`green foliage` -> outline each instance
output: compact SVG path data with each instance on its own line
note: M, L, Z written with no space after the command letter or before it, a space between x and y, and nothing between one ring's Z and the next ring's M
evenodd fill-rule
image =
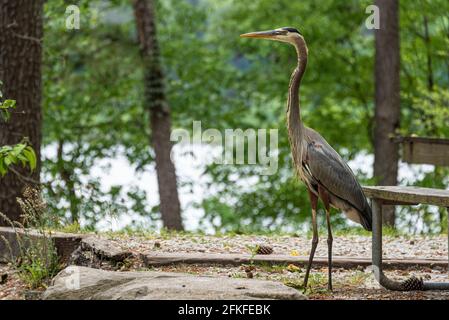
M411 2L401 2L401 33L402 85L401 96L402 102L401 109L402 113L401 134L405 136L410 135L439 138L449 138L449 49L449 16L442 14L449 11L449 4L445 1L413 1ZM437 233L444 232L447 228L447 215L444 209L433 208L426 206L411 207L404 208L399 211L399 220L402 228L413 233ZM435 167L431 172L425 173L413 184L419 186L433 188L447 189L449 185L449 168Z
M23 166L29 165L31 171L35 170L37 161L36 155L32 147L28 143L28 139L23 139L23 141L17 145L7 146L0 146L0 177L5 176L10 166L15 165L19 163ZM3 96L0 90L0 118L3 118L3 121L8 121L10 118L10 111L16 107L16 102L13 100L2 100ZM0 86L2 84L0 80Z
M0 147L0 177L4 176L8 172L8 168L13 165L20 163L24 167L28 165L32 172L36 167L36 155L32 147L25 141L25 142L12 146L4 146Z
M3 100L3 95L0 89L0 120L1 118L5 121L8 121L10 117L10 111L16 107L16 102L13 100L7 100L9 99ZM2 86L2 82L0 80L0 87Z
M10 110L15 108L16 105L14 100L8 100L2 101L0 100L0 114L1 118L3 118L4 121L8 121L10 117ZM0 98L1 100L2 96L0 91Z
M372 154L372 143L374 82L373 78L374 46L373 32L365 28L366 8L372 1L317 1L259 0L245 2L234 0L157 0L157 24L169 104L172 110L173 126L191 130L193 121L201 120L203 129L250 128L279 129L279 170L274 176L261 176L259 166L208 166L203 174L209 178L203 202L193 205L204 210L203 227L211 225L218 232L307 232L310 223L307 191L294 177L285 125L285 110L289 77L296 63L294 50L285 44L240 39L240 33L284 26L298 27L307 40L310 55L308 68L301 89L302 114L306 125L318 130L347 161L361 154ZM151 137L147 113L143 107L142 72L132 9L129 1L78 1L81 11L81 30L65 30L65 0L54 0L46 3L45 11L44 66L44 145L58 152L44 159L43 173L49 187L44 190L50 201L49 210L62 216L68 223L76 225L82 220L90 231L106 216L135 215L147 217L150 221L146 228L155 227L159 216L158 207L151 207L144 192L136 186L116 185L105 191L91 171L101 160L122 156L135 168L137 180L140 173L150 170L155 156L148 142ZM401 2L401 83L402 113L401 134L440 137L449 137L448 17L442 13L449 11L447 1L440 0ZM432 173L423 175L415 184L445 188L449 185L447 170L438 168ZM447 223L443 215L422 208L421 218L428 231L437 232ZM409 211L402 211L401 218L407 231L416 225ZM332 215L337 229L343 230L348 227L342 215ZM363 183L372 183L364 171L356 173ZM194 185L196 181L183 181L183 185ZM427 37L423 18L427 18Z
M125 213L129 215L134 214L153 216L142 191L134 186L126 189L122 186L113 186L108 190L102 190L100 180L91 174L91 170L103 159L108 159L120 155L127 157L132 165L142 171L146 165L152 163L153 157L148 145L149 137L146 112L141 105L141 85L142 73L130 1L77 1L81 11L81 30L65 30L65 15L60 13L65 11L66 1L56 0L47 3L45 9L46 19L44 45L44 124L45 128L44 143L47 147L57 151L55 156L44 159L43 172L50 186L44 190L49 200L49 211L61 215L66 224L77 224L82 219L86 227L91 229L106 216L115 216ZM128 20L123 23L115 21L117 16Z

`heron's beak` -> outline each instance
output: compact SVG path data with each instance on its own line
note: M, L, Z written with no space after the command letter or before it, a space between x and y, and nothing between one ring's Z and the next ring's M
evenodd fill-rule
M275 30L271 30L269 31L265 31L253 32L240 35L240 37L247 38L254 38L267 39L271 39L276 38L276 36L280 35L279 31Z

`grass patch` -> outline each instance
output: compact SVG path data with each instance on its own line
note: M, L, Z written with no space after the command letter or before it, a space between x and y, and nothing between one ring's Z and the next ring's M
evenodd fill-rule
M324 295L329 294L327 287L328 280L327 275L320 273L310 273L308 283L306 294L317 294ZM300 291L304 291L303 281L304 283L304 277L300 277L296 279L287 278L283 278L282 281L284 285L294 288Z
M48 223L52 223L52 218L47 215L46 205L41 196L40 190L30 187L26 187L22 198L17 199L23 213L21 216L23 223L12 221L5 215L0 212L0 216L13 228L18 245L19 254L16 258L8 241L3 236L0 240L4 241L10 252L10 263L18 272L20 278L32 289L46 287L50 280L62 269L52 237L52 231L49 230Z
M372 276L372 274L370 273L366 273L361 271L357 271L346 279L345 278L345 283L351 285L359 287L364 284L366 280Z

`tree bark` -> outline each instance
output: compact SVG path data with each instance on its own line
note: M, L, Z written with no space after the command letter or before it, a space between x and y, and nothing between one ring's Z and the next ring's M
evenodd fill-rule
M160 199L160 210L164 226L169 229L176 230L183 230L180 206L177 187L177 179L174 165L170 156L172 148L172 144L170 140L171 126L171 120L170 109L165 95L164 80L164 75L160 60L160 54L157 36L154 5L153 0L134 0L133 4L141 52L143 58L145 69L144 89L145 95L144 100L144 104L150 115L150 124L152 133L151 142L154 149Z
M375 31L375 45L376 49L375 68L375 115L374 144L375 151L374 174L379 185L397 185L397 180L399 155L398 144L394 143L391 138L400 126L400 49L399 26L399 0L376 0L376 4L380 10L380 29ZM395 222L395 214L394 207L389 206L384 208L383 215L383 220L386 225L394 226Z
M433 69L432 62L432 58L431 39L429 33L429 25L427 16L423 16L424 26L424 39L426 47L427 62L428 84L428 89L430 92L433 91L434 83Z
M43 8L44 0L0 0L0 80L4 83L1 89L5 98L16 100L16 108L8 122L0 121L0 145L13 145L18 143L24 138L28 138L37 155L37 167L30 177L29 169L25 169L20 166L13 168L21 175L29 177L39 182L40 167L41 125L42 121L41 108L41 75L42 53L43 21ZM20 221L21 211L15 198L20 196L25 185L24 180L10 172L4 177L0 179L0 211L7 215L10 219ZM6 223L0 219L0 225Z

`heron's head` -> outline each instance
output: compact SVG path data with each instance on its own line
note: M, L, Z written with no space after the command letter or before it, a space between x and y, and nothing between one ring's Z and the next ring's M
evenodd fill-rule
M294 44L299 38L303 39L302 35L297 29L290 27L285 27L281 28L275 29L274 30L254 32L243 34L240 36L246 38L251 38L264 39L283 42Z

